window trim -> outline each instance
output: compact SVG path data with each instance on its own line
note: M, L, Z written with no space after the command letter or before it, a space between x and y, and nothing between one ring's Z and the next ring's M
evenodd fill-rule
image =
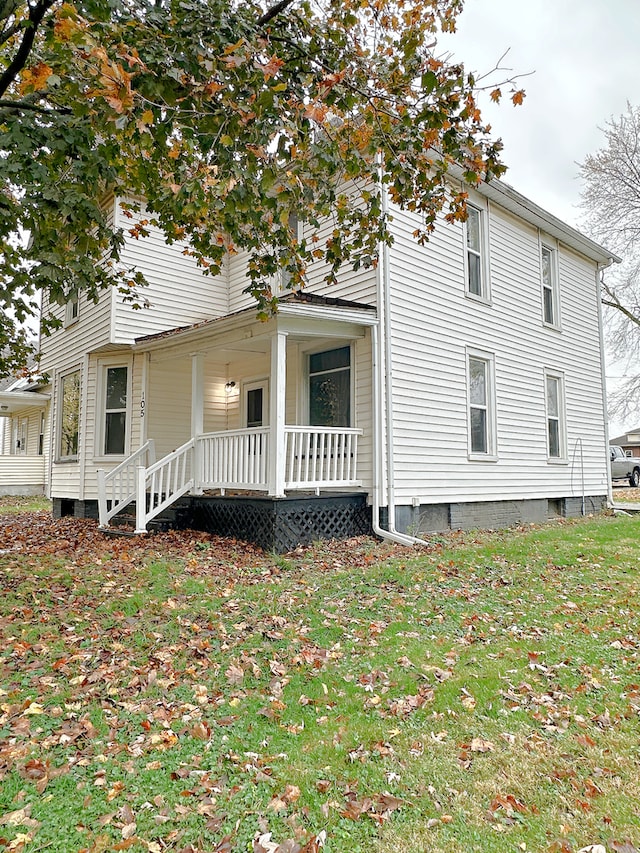
M473 210L478 213L480 250L477 254L480 259L481 292L477 294L470 290L470 278L469 251L476 253L468 247L468 217L463 223L463 260L465 296L474 301L487 305L492 305L489 257L490 250L488 220L488 206L471 200L467 205L467 210Z
M544 327L557 330L561 330L561 314L559 281L558 248L556 243L545 236L540 236L540 250L539 254L540 264L541 312L542 316L542 323ZM543 254L546 250L550 255L550 261L549 266L551 277L551 282L550 287L545 286L543 271ZM549 291L551 294L553 313L553 321L546 320L545 301L545 291Z
M284 295L297 291L288 286L290 279L290 275L286 269L281 269L274 277L274 290L277 295ZM293 211L289 215L289 227L294 236L296 242L300 244L304 237L304 220L299 216L297 212Z
M301 354L303 359L303 368L301 372L303 387L301 396L302 414L299 422L308 426L313 426L310 422L311 418L310 377L311 377L310 364L311 356L345 347L349 348L350 387L349 392L349 425L341 428L348 429L355 429L356 421L355 396L356 379L355 370L355 351L354 342L350 340L339 340L331 342L312 346L303 350Z
M45 438L46 426L46 419L45 412L41 412L40 414L38 431L37 452L38 457L44 455Z
M94 455L94 459L107 462L122 460L128 456L130 451L132 420L132 368L131 359L112 358L110 359L100 359L97 364L96 424ZM109 454L105 453L106 425L106 400L107 384L106 380L108 368L127 368L127 401L125 411L125 440L123 454Z
M27 456L29 428L29 417L17 416L12 419L11 455L16 456Z
M495 368L495 354L490 352L467 347L466 352L466 381L467 403L467 415L466 420L468 457L469 461L492 462L498 461L497 440L496 393ZM487 366L486 381L486 406L487 452L483 453L472 450L471 416L472 405L471 400L471 360L483 361Z
M568 464L567 441L566 412L565 383L564 372L545 368L544 373L544 384L543 388L544 396L545 426L545 439L547 459L548 464L557 464L564 465ZM549 430L549 423L550 419L548 403L548 382L551 379L558 382L558 438L560 455L556 457L550 455Z
M59 391L57 396L58 400L57 427L55 462L65 464L74 463L78 462L80 456L81 438L82 402L82 390L83 386L82 369L79 364L73 368L60 373L58 377L58 385ZM76 374L78 375L78 444L76 453L65 456L62 455L62 424L64 405L64 386L65 380Z
M65 312L64 327L68 328L76 324L79 320L80 309L79 302L79 298L77 295L68 300L65 305Z
M269 410L270 406L269 393L269 377L252 380L243 380L241 386L241 404L240 420L243 429L255 428L256 429L265 428L269 426ZM259 389L261 387L263 391L262 408L262 424L258 427L247 427L248 405L248 392Z

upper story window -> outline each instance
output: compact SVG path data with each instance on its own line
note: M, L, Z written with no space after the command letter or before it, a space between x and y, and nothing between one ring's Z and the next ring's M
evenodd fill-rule
M486 219L486 211L472 205L467 205L467 218L464 226L465 254L465 279L466 294L488 302L490 298L489 287L488 266L487 262L488 254Z
M303 223L296 213L293 212L289 214L288 223L289 230L297 243L301 242L303 235ZM280 280L279 285L281 290L286 292L290 289L291 275L290 271L286 269L283 269L280 274Z
M555 249L542 243L541 248L541 270L543 314L543 322L547 325L558 328L560 324L559 297L557 266L557 253Z
M80 371L77 370L62 377L61 384L59 425L58 458L70 460L77 458L79 445L80 401Z
M69 327L78 321L79 315L79 304L78 297L76 296L70 298L65 307L65 318L64 323L65 327Z
M483 459L496 459L495 396L494 363L493 355L473 351L469 351L467 356L468 394L468 425L469 433L468 446L470 458Z
M566 459L566 432L564 408L564 384L562 374L545 373L546 407L547 433L547 449L549 461L562 461Z
M349 345L338 348L309 355L309 425L335 427L349 427L351 423L351 351Z

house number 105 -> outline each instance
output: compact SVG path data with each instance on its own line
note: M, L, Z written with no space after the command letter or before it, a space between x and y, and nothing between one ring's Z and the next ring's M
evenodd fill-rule
M144 394L143 394L140 401L140 417L144 419L145 413L145 401Z

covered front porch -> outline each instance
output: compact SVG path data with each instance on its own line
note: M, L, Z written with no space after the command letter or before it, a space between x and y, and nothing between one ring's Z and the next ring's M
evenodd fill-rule
M15 496L31 496L44 494L47 486L46 477L45 452L46 415L51 395L34 390L24 390L17 381L15 389L0 391L0 495Z
M135 501L136 512L135 531L144 533L150 521L185 495L280 499L307 496L365 493L370 489L372 460L371 351L370 328L376 321L373 309L336 300L283 301L277 315L264 323L256 320L254 312L245 312L193 328L137 341L142 419L138 448L112 470L99 469L97 482L100 524L103 528L126 505Z

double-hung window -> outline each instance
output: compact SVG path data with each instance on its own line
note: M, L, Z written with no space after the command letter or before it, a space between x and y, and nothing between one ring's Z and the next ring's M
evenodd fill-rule
M467 295L477 298L484 301L489 301L490 296L489 292L487 256L487 239L485 211L472 205L467 205L467 217L464 227L465 255L465 286Z
M560 324L559 295L557 268L557 251L548 245L541 244L541 269L543 321L545 325L559 328Z
M564 461L566 457L566 435L564 405L564 383L562 375L546 372L545 377L546 409L547 435L547 451L549 461Z
M59 459L70 460L77 459L79 442L80 406L80 371L76 370L62 377L61 384L59 423L58 455Z
M103 451L104 455L121 455L125 454L126 440L127 413L128 367L119 365L105 367L104 382L105 390Z
M39 432L38 437L37 452L41 457L44 453L44 447L45 425L46 424L44 411L40 415Z
M79 303L77 295L76 296L72 296L66 304L65 309L65 316L64 323L65 327L71 326L77 322L79 317Z
M467 352L468 393L468 448L470 458L481 459L496 459L496 437L494 363L493 355L474 351Z

